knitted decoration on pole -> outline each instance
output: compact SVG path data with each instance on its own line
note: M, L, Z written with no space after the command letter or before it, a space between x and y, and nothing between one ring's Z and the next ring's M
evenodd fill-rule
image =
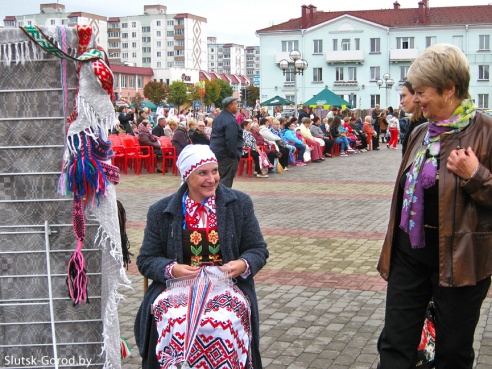
M73 113L67 118L65 152L62 167L62 172L58 185L58 193L67 196L73 195L74 201L72 212L73 229L77 240L77 247L68 263L68 271L67 282L69 295L74 304L88 302L87 291L88 280L85 261L82 251L85 234L85 228L84 209L100 205L101 199L106 197L109 179L116 184L119 180L118 169L110 164L110 160L114 155L110 143L107 139L107 132L114 122L114 116L111 103L109 111L106 105L94 99L97 90L102 90L108 95L111 102L115 100L113 88L113 76L105 52L100 48L87 50L92 33L91 26L76 26L79 37L79 44L76 57L53 39L47 37L37 26L27 26L22 29L35 42L46 51L64 59L70 59L78 62L77 69L78 85Z

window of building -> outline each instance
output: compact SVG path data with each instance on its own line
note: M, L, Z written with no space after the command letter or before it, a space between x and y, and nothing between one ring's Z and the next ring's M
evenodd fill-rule
M167 62L167 67L173 67L174 65L174 63L172 62Z
M322 82L322 68L313 68L313 82Z
M135 76L130 76L129 79L129 87L131 88L135 88Z
M489 80L489 65L479 65L479 75L478 79L481 80Z
M157 40L156 45L158 48L162 47L162 42L160 41L158 41Z
M173 57L174 55L174 51L168 51L167 54L168 57Z
M118 33L120 32L108 32L108 37L111 38L118 38L120 34Z
M342 67L336 67L336 81L344 81L344 74L343 72L344 68Z
M479 50L490 50L490 45L489 43L490 39L490 35L479 35Z
M50 23L52 25L56 25L56 21L55 20L51 20Z
M143 47L142 50L142 52L146 53L150 53L151 51L151 47Z
M128 49L128 44L129 43L125 42L123 43L122 44L122 48L124 49Z
M136 23L135 21L131 23L132 28L136 28L137 26L137 21Z
M350 39L342 39L341 44L341 50L346 51L350 50Z
M174 20L168 20L167 22L167 26L174 26Z
M334 39L332 40L333 46L333 51L337 51L338 49L338 39Z
M132 52L132 58L135 58L133 59L137 58L137 53L136 52Z
M355 67L348 67L348 80L351 81L357 81L357 68Z
M123 59L127 59L128 57L128 53L126 52L124 52L121 54Z
M169 37L173 37L174 35L174 31L167 31L167 36Z
M156 37L161 37L162 34L161 31L156 31Z
M162 63L161 62L157 62L156 65L157 68L161 68Z
M168 47L173 47L174 45L174 41L168 41L167 44Z
M210 60L214 60L214 55L210 55Z
M175 50L175 55L178 56L184 56L184 50Z
M142 32L150 32L151 30L150 26L143 26L142 28Z
M294 67L289 67L287 72L286 73L285 78L285 82L289 82L294 83L295 79Z
M142 37L142 42L147 42L145 43L151 42L151 37Z
M360 38L355 38L355 50L360 50Z
M121 28L128 28L128 23L124 22L126 23L122 23L121 25Z
M212 61L210 64L211 67L214 67L215 65L214 61L213 63Z
M137 76L137 87L138 89L142 89L143 87L143 80L142 76ZM157 63L160 64L160 63L161 62ZM160 66L159 64L158 66Z
M30 26L32 26L32 21L27 21L27 24ZM15 25L15 20L14 22L14 27Z
M177 40L175 44L178 46L185 46L185 41L183 40Z
M122 32L121 37L125 39L128 38L128 33L123 33Z
M282 46L282 52L289 52L294 50L298 50L298 41L296 40L292 40L288 41L283 41L281 42Z
M452 36L452 43L455 47L456 46L462 50L463 50L463 36Z
M18 27L23 27L23 22L21 21L18 22ZM62 23L63 25L63 21L62 19Z
M156 26L159 27L161 26L161 21L159 20L156 21Z
M62 19L62 25L68 25L68 19ZM20 22L21 24L22 24L22 22ZM23 25L21 25L19 25L21 26Z
M410 66L400 66L400 81L406 81L407 77L408 69L409 71Z
M120 84L122 88L126 88L127 86L127 76L125 75L121 75Z
M120 53L118 52L112 52L114 53L109 53L109 57L112 58L118 58L120 57Z
M487 94L478 94L478 105L477 103L478 108L483 109L488 109L489 107L489 102L488 104L489 99L489 95Z
M136 49L137 47L137 42L132 42L132 49Z
M131 35L132 38L136 38L137 36L137 32L132 32Z
M414 47L414 37L398 37L396 38L397 44L397 49L413 49Z
M374 67L370 67L370 79L371 81L375 81L379 79L380 79L380 67L378 66Z
M109 42L108 45L109 43L109 48L119 48L119 42Z
M177 19L176 21L176 25L184 25L184 19Z
M159 50L156 54L157 57L161 57L161 53L162 54Z
M119 88L119 79L120 81L119 75L115 75L113 80L113 84L114 88L115 89Z
M184 35L184 29L176 29L175 31L175 35Z
M427 36L426 39L426 48L435 44L436 44L436 36Z
M371 95L371 108L375 108L376 105L380 105L380 95Z
M142 59L142 63L151 63L151 58L149 57L143 57Z
M323 44L322 40L314 40L314 48L313 53L316 54L321 54L323 51Z

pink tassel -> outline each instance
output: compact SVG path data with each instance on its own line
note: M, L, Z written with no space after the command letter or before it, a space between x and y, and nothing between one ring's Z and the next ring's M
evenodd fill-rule
M67 282L69 293L69 295L72 300L74 305L81 303L84 303L88 301L87 294L87 278L85 260L83 255L81 251L82 249L83 241L79 240L75 251L70 259L68 263L68 273Z

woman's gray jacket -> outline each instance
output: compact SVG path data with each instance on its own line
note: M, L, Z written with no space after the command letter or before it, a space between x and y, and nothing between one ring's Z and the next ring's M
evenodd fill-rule
M137 265L141 274L153 281L146 292L136 318L134 329L136 341L139 348L140 356L146 357L149 343L150 329L150 324L154 324L151 312L151 305L159 294L166 288L165 268L170 263L174 262L183 263L182 240L183 215L182 202L183 195L188 188L184 183L176 193L157 202L149 208L143 242L137 260ZM251 273L247 278L237 277L236 284L248 297L251 303L251 319L253 339L252 350L253 368L262 369L259 347L259 318L258 307L253 278L256 274L266 263L269 253L261 232L259 224L255 215L252 201L249 196L239 191L231 189L219 184L216 193L216 212L220 244L224 264L232 260L245 259L249 265Z

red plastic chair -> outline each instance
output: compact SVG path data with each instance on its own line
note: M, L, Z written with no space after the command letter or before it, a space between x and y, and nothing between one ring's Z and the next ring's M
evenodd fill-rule
M133 165L134 173L138 174L140 173L139 162L139 149L135 145L132 137L123 136L121 140L122 145L124 149L125 157L124 156L123 171L127 175L129 163Z
M168 162L171 162L172 173L178 176L178 171L176 163L177 161L177 157L176 150L167 136L161 136L159 139L161 147L163 162L162 174L165 175L166 170L168 166Z
M133 136L129 135L129 137L132 137L136 146L139 148L140 152L140 159L144 161L144 163L145 167L149 173L154 173L154 171L156 160L154 160L155 154L152 146L141 146L138 139L138 136Z
M244 165L246 164L246 172L249 178L251 178L253 173L253 157L252 159L250 148L243 148L243 150L247 150L248 154L246 158L241 158L238 165L237 176L241 176L242 174Z

